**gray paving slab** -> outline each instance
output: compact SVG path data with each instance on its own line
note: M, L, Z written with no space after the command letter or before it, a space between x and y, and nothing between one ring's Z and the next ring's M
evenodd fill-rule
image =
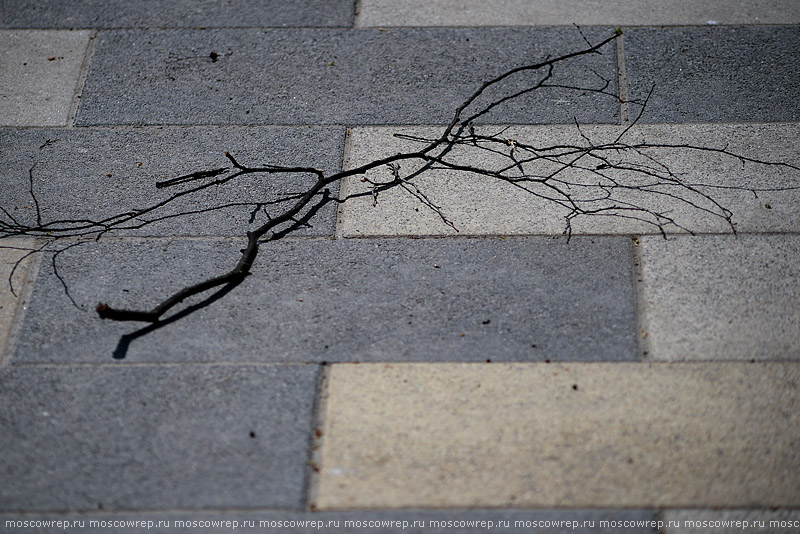
M316 532L391 534L410 531L423 534L457 534L493 532L499 530L513 534L536 532L546 534L564 534L568 532L600 534L625 533L653 533L658 526L657 513L647 510L422 510L298 513L266 511L238 512L220 512L204 511L177 513L158 513L148 512L120 514L86 514L19 516L0 514L0 523L27 521L31 522L65 521L60 525L18 527L9 526L2 532L64 533L64 526L85 532L122 533L172 533L204 531L213 534L228 533L234 530L296 534Z
M317 373L317 366L303 365L262 366L26 367L0 369L0 468L4 482L0 487L0 511L72 510L99 510L252 507L302 509Z
M0 126L66 126L73 110L82 68L91 36L90 31L16 31L0 30ZM0 12L7 12L1 5Z
M752 235L682 236L665 240L652 236L642 238L640 247L642 274L640 289L643 325L649 347L649 358L656 360L800 360L800 260L800 235L794 234Z
M496 0L490 3L479 0L407 0L400 2L389 0L361 0L356 21L358 27L395 26L488 26L579 25L584 26L599 25L632 26L655 25L755 24L791 24L800 22L800 11L793 0L758 0L754 1L706 0L702 2L691 0L533 0Z
M342 128L260 128L150 128L138 129L0 130L0 158L5 162L0 174L4 183L0 196L0 205L22 223L36 224L36 206L30 194L32 172L34 193L38 201L43 222L87 218L96 221L115 215L141 211L194 186L220 179L221 175L158 189L155 183L199 171L232 166L223 153L229 150L242 164L254 166L267 164L321 168L331 173L340 170L344 133ZM163 207L124 224L130 230L116 229L114 235L240 235L267 220L265 212L272 215L289 208L290 202L277 202L303 192L314 184L315 175L245 175L225 184L208 188L198 193L181 197ZM297 229L300 235L332 235L336 208L330 203L318 208L307 226ZM336 197L338 183L330 187L330 195ZM142 227L143 221L156 221Z
M120 0L70 0L55 2L43 2L19 0L0 0L0 27L23 28L134 28L147 27L153 28L174 27L278 27L295 26L308 27L351 27L353 19L353 2L349 0L307 0L287 2L276 0L231 0L224 2L209 0L182 0L166 2L155 0L142 0L135 2Z
M626 30L624 34L628 93L630 99L643 101L654 84L655 89L643 118L645 122L768 122L800 120L800 108L797 103L800 98L800 26L741 27L641 29ZM631 104L631 114L635 115L640 108Z
M587 47L575 28L493 28L485 29L401 29L352 31L317 29L138 31L102 31L76 120L79 125L128 124L410 124L449 123L456 108L485 81L507 70ZM561 89L552 89L524 95L485 116L486 122L509 123L572 122L575 115L583 122L615 122L618 115L618 101L613 97ZM551 83L599 87L608 79L611 91L616 89L616 61L613 43L603 55L583 56L555 71ZM506 92L519 90L523 81L537 83L536 72L510 78ZM597 42L611 35L614 29L592 28L583 32Z
M587 211L607 209L601 216L581 216L571 220L572 234L659 234L655 213L663 214L666 232L732 233L723 208L732 212L732 221L739 232L800 232L800 159L798 155L800 124L725 124L635 125L622 139L628 150L597 150L576 163L579 168L561 169L560 165L572 162L574 155L561 147L613 146L625 127L606 125L542 125L530 127L475 127L476 133L511 140L493 151L479 149L469 143L454 147L444 158L448 163L503 172L506 177L519 178L523 171L527 177L545 177L558 170L551 184L572 195L578 207ZM390 183L394 176L384 167L345 179L339 191L344 202L339 208L337 236L563 234L571 207L556 203L563 199L548 187L533 181L511 183L483 175L449 169L430 169L414 177L424 162L402 161L400 172L433 202L456 228L446 225L435 211L427 208L410 192L399 187L378 192L377 204L371 193L373 183ZM424 145L395 134L436 140L445 127L352 127L345 152L345 168L354 168L393 154L418 151ZM747 162L713 151L725 147L732 153L764 162L779 162L787 165L770 165ZM538 147L537 156L567 154L554 163L518 149L517 144ZM533 159L509 169L511 151L518 160ZM634 206L650 210L651 214L620 209ZM604 189L616 183L632 189ZM688 145L712 150L689 150ZM670 149L660 145L685 146ZM614 163L618 169L603 168Z
M242 285L209 307L131 342L127 356L133 362L283 361L464 361L629 360L637 358L631 277L629 238L572 239L527 238L487 239L400 239L372 240L286 239L264 245L253 272ZM232 268L243 243L232 241L173 241L151 242L99 242L71 248L56 258L58 271L82 312L69 302L47 256L43 259L13 362L109 362L121 336L139 329L140 325L100 321L93 309L99 300L117 307L154 306L160 298L181 288L185 280L198 281Z

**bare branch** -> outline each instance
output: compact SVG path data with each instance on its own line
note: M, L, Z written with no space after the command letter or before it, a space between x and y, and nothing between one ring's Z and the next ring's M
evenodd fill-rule
M581 217L610 217L636 221L652 227L665 237L668 230L693 231L659 206L658 200L676 201L699 212L722 220L735 232L732 213L707 191L711 190L735 190L752 193L800 189L796 187L752 187L706 184L681 176L658 156L671 151L705 152L752 165L780 167L793 172L800 168L789 162L767 160L741 154L728 149L681 143L624 142L642 118L655 88L650 89L632 123L625 125L607 143L589 136L575 117L574 124L580 140L536 146L508 136L508 126L477 132L473 122L506 103L544 88L619 98L612 90L612 82L593 70L597 79L596 88L554 81L558 67L581 56L602 53L602 49L619 37L621 31L593 45L578 27L586 48L511 69L483 83L455 109L451 120L438 137L429 138L398 133L395 137L419 145L419 149L398 153L329 175L313 166L245 165L229 152L223 152L230 166L197 171L154 183L157 189L183 188L148 206L132 208L99 220L85 219L43 221L34 189L33 165L28 172L29 191L36 208L36 223L27 225L0 206L0 237L25 236L71 241L52 255L52 268L71 302L78 307L58 270L56 259L63 252L84 242L85 238L99 239L109 231L137 229L159 221L240 206L250 208L247 244L229 271L179 289L149 310L116 308L102 301L95 308L102 319L152 323L121 340L114 357L123 357L131 340L174 321L228 293L246 279L259 252L259 243L280 238L310 221L319 206L331 200L328 187L347 178L360 176L370 190L352 196L371 196L375 207L380 192L397 187L406 191L423 206L436 213L441 222L457 232L456 225L426 191L417 178L435 169L457 172L466 179L478 176L506 183L525 194L560 207L564 213L564 233L569 239L573 232L573 221ZM244 202L224 202L176 213L164 210L178 200L230 182L244 176L269 177L276 174L313 176L315 182L307 189L286 194L276 200L249 199ZM169 312L188 299L213 290L213 294L168 316ZM387 182L371 178L366 174L387 166L392 176ZM465 150L497 163L470 164L462 155ZM525 82L524 86L502 83L517 75L513 82ZM47 243L23 256L43 252ZM280 213L270 207L288 203ZM401 171L409 161L412 171Z

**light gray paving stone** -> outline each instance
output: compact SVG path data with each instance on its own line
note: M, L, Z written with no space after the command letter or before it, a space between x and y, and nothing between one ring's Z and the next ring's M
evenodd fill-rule
M409 124L449 122L456 108L485 81L513 68L587 47L576 30L563 28L495 29L411 29L350 31L317 29L169 31L111 31L101 32L77 118L79 125L136 124ZM551 89L524 96L495 110L486 120L507 123L571 122L574 115L584 122L616 122L619 103L614 97L559 89ZM551 82L598 87L610 80L610 91L616 88L616 62L614 45L610 44L603 55L582 56L556 70ZM585 29L587 37L599 41L614 34L612 29ZM533 84L540 78L532 74L511 78L507 90L515 90L523 78Z
M712 530L717 533L724 534L730 534L751 531L768 534L790 534L796 532L800 527L800 510L779 509L775 510L762 510L666 510L662 512L662 521L668 525L664 530L665 534L703 534Z
M291 26L314 27L348 27L352 25L353 15L353 3L348 0L308 0L288 2L273 0L232 0L224 2L209 0L182 0L166 2L155 0L142 0L135 2L120 0L64 0L57 2L44 2L12 0L0 0L0 27L27 28L100 28L227 27L280 27Z
M652 363L612 362L592 363L464 364L455 363L339 364L328 370L316 503L319 510L416 507L648 507L675 508L797 507L800 502L800 389L800 365L796 362Z
M0 488L0 508L4 511L164 509L254 507L301 509L304 501L304 483L317 375L316 366L69 367L6 367L0 371L0 467L4 482Z
M228 295L192 315L132 341L126 357L135 362L282 361L455 361L632 360L637 354L628 238L562 239L536 238L485 239L373 240L286 239L263 245L252 275ZM121 336L146 325L101 321L93 310L100 300L116 307L143 307L148 309L189 282L194 283L231 269L238 259L242 241L161 241L99 242L71 248L57 257L58 270L80 310L71 305L59 280L53 274L50 256L44 257L13 362L109 362Z
M639 285L644 328L649 346L649 358L656 360L800 360L800 260L800 235L789 235L759 235L679 237L664 240L654 236L641 239L642 281Z
M388 0L361 0L356 24L360 27L421 26L527 26L544 25L567 26L574 24L584 26L599 25L632 26L655 25L774 24L795 24L800 22L800 11L792 0L772 0L742 1L715 0L700 2L689 0L660 1L656 0L502 0L489 3L478 0L407 0L403 2Z
M39 204L43 222L71 219L101 220L114 215L140 211L192 187L219 179L221 175L159 189L155 183L195 172L232 166L223 153L228 150L243 164L253 166L269 164L320 168L332 173L340 171L344 131L340 128L187 128L28 130L0 130L0 158L5 162L0 174L4 183L0 196L0 205L21 222L36 225L36 207L30 193L30 169L33 176L33 190ZM279 199L302 193L314 183L315 175L262 174L245 176L182 198L123 226L140 226L144 220L157 221L137 229L114 230L112 235L240 235L267 221L264 210L273 216L291 207L289 202L276 203ZM319 207L309 225L297 229L299 235L331 235L334 227L335 207L330 203ZM336 197L338 184L331 184L330 197ZM228 206L223 209L208 211L218 206Z
M768 122L800 120L800 108L796 105L800 97L800 26L736 27L712 28L636 29L625 31L625 56L629 99L643 101L655 83L655 89L642 119L647 122ZM631 114L638 108L631 103Z
M532 531L545 534L565 534L570 531L581 534L652 533L659 523L654 511L641 510L420 510L299 513L270 511L234 512L201 511L181 513L139 513L46 515L26 516L0 514L0 521L69 521L68 526L89 533L175 533L203 531L213 534L229 533L233 530L246 530L256 527L261 532L278 532L286 534L322 532L391 534L410 531L423 534L448 534L487 533L501 530L510 534L526 534ZM19 532L47 533L64 532L63 526L20 528ZM214 521L231 523L214 525ZM18 532L8 528L2 532ZM134 520L145 524L131 524ZM624 524L628 527L608 526ZM90 521L97 521L92 527Z
M679 226L667 224L666 231L708 233L733 231L722 216L724 207L732 212L734 225L739 232L800 232L800 170L786 166L756 164L710 151L660 148L636 149L623 153L610 150L595 152L609 161L584 157L582 170L560 171L558 178L593 187L569 189L556 183L577 198L602 198L605 192L593 184L614 179L623 184L642 185L654 182L650 176L601 168L611 161L629 169L635 166L663 175L662 181L678 179L692 188L661 187L615 192L619 201L660 212L674 219ZM386 166L345 180L339 192L346 202L339 207L337 234L344 237L387 235L410 235L563 234L570 209L534 195L559 198L548 188L528 182L529 191L497 179L461 171L434 169L412 178L412 182L429 198L456 227L445 224L436 212L423 206L411 191L397 188L380 192L375 205L370 182L387 183L394 178ZM680 125L638 125L621 140L629 145L652 144L684 144L726 150L763 161L781 162L800 167L797 140L800 134L799 124L684 124ZM392 154L420 150L424 144L395 137L397 133L436 139L444 128L352 127L346 150L345 168L354 168ZM493 134L502 131L500 138L542 147L566 144L579 147L589 146L581 132L597 146L616 141L624 126L580 126L550 125L504 129L497 127L476 128L478 134ZM660 233L656 225L631 218L599 216L583 216L572 220L572 234L605 234ZM510 160L468 144L455 147L444 159L453 163L497 170L509 166ZM526 176L543 176L559 168L550 162L539 160L525 165ZM411 176L422 164L407 160L401 163L402 176ZM613 205L605 201L581 203L582 207L589 210ZM513 148L518 159L532 155ZM644 217L641 213L618 211L622 215ZM514 177L520 175L513 167L506 175ZM511 151L511 146L500 146L500 150Z
M75 100L82 67L91 36L90 31L14 31L0 30L0 126L66 126ZM7 12L4 8L0 7L0 12Z

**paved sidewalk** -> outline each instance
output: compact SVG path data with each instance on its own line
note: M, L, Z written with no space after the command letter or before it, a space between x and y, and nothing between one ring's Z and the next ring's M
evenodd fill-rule
M709 185L738 228L678 198L664 197L658 207L694 233L675 231L665 240L651 224L606 216L576 219L566 240L563 207L531 198L512 185L442 168L430 169L415 182L446 214L458 232L399 187L373 197L369 183L391 178L386 167L330 186L325 197L343 199L302 212L307 223L281 240L265 244L249 278L222 298L147 335L128 337L143 325L100 320L96 303L147 308L185 285L221 273L237 260L246 231L314 183L305 175L248 176L183 198L151 225L108 233L100 240L64 240L26 257L47 241L23 236L0 241L0 532L490 532L800 532L800 171L784 166L763 167L710 152L675 150L658 160L678 175ZM555 72L553 84L609 83L609 90L635 102L656 86L641 120L627 135L640 142L703 145L800 167L800 4L787 0L749 2L445 0L170 1L71 0L54 3L0 0L0 221L73 220L138 210L169 197L155 182L229 165L225 150L244 163L322 168L328 175L419 146L411 137L436 138L459 105L484 82L516 66L575 51L623 31L615 44ZM510 143L555 144L615 138L637 114L635 105L589 91L562 98L552 91L528 94L478 120L478 133L502 131ZM491 165L493 155L456 147L451 155L463 165Z

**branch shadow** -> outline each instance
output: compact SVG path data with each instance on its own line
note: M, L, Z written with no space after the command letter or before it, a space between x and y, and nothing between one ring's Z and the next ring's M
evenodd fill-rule
M205 299L186 308L166 319L151 324L145 327L128 334L122 335L112 355L114 359L121 360L126 358L131 342L152 332L186 317L201 309L205 308L223 297L229 293L243 281L240 280L227 284Z
M243 282L245 277L228 283L201 301L189 306L167 318L148 325L133 332L121 336L112 354L113 359L120 360L126 359L131 343L135 340L180 320L208 306L221 299ZM276 240L286 236L301 227L309 225L309 221L327 204L335 199L327 188L322 194L321 199L313 205L303 217L298 219L285 229L272 235L269 240Z

